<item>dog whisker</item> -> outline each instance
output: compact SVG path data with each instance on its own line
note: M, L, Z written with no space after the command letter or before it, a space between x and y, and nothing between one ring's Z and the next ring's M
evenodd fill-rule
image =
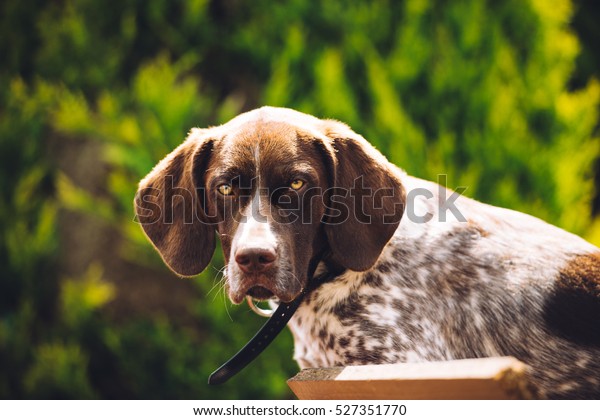
M213 285L211 289L207 292L207 295L210 295L216 287L219 287L217 294L219 293L221 288L224 287L224 283L226 280L226 270L227 266L225 266L218 270L217 271L213 280Z

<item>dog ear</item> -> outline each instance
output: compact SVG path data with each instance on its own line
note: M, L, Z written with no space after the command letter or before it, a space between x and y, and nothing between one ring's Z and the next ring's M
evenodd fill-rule
M406 194L399 177L399 169L388 162L386 158L362 137L354 132L345 124L335 121L326 120L323 131L329 139L333 155L334 175L333 188L329 200L328 215L324 221L326 233L335 261L354 271L365 271L374 265L382 251L397 229L404 211Z
M185 141L177 148L163 159L140 183L134 202L136 215L145 233L170 269L182 276L191 276L199 273L210 263L215 247L215 227L208 222L204 210L204 198L198 191L205 191L195 184L202 178L196 175L205 173L214 141L204 134L208 130L193 129Z

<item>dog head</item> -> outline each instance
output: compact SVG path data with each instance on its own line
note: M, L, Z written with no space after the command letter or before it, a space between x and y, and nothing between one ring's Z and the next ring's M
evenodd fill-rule
M205 129L193 129L183 144L162 160L140 183L135 200L136 214L146 234L171 269L182 277L198 274L208 265L215 248L215 233L219 236L227 266L227 288L230 299L239 304L246 295L259 299L276 298L285 302L293 300L308 283L309 267L325 255L336 264L355 271L365 271L373 265L398 226L404 209L405 193L395 168L372 146L343 123L320 119L288 109L264 107L241 115L221 126Z

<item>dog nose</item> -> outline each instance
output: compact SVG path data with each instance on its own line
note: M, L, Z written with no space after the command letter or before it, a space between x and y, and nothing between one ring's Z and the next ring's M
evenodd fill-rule
M235 260L241 270L248 274L263 272L272 266L277 256L274 249L260 248L244 248L237 250L235 256Z

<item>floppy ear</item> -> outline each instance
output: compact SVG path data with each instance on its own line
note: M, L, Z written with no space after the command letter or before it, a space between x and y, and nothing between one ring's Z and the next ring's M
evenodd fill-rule
M158 251L169 268L181 276L191 276L200 273L209 263L215 248L215 228L209 224L203 209L204 203L202 194L198 194L198 188L205 190L195 184L201 180L200 174L204 174L214 141L202 135L203 130L194 129L183 143L160 162L140 183L134 202L135 211L145 233Z
M365 271L374 265L386 244L390 240L397 228L404 211L406 193L398 175L399 170L388 162L386 158L364 139L344 124L334 121L326 121L324 132L330 139L333 147L334 189L330 197L329 215L325 221L325 230L335 261L354 271Z

